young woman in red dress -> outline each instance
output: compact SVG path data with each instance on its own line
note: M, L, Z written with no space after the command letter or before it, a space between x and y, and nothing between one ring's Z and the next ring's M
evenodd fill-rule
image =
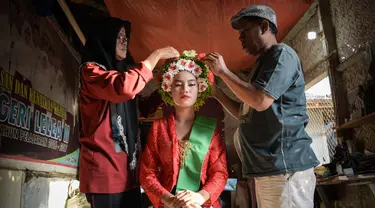
M225 186L228 177L225 145L219 136L219 130L216 126L216 120L204 117L196 116L195 111L204 104L204 100L210 96L212 88L210 80L211 76L206 65L200 60L204 55L198 55L193 51L184 51L179 59L166 63L163 68L159 92L166 103L174 106L175 112L164 118L155 121L150 131L145 149L143 153L141 162L140 179L141 185L155 208L164 207L209 207L220 208L219 197Z

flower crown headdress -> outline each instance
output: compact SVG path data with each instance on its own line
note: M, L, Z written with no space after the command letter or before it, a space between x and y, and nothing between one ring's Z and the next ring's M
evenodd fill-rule
M169 105L173 106L174 104L171 94L171 86L173 82L173 78L181 71L187 71L193 74L197 78L198 90L198 96L195 104L194 105L194 109L197 110L204 104L206 99L211 95L211 86L214 81L214 75L209 70L206 64L201 60L205 57L205 53L198 54L193 50L188 51L184 51L178 59L171 62L167 62L162 66L161 73L160 82L158 90L164 102Z

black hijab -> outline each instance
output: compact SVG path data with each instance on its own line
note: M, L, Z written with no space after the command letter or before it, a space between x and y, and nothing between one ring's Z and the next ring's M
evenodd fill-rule
M109 70L116 70L122 72L126 71L134 65L134 62L128 51L126 58L120 61L116 60L116 45L117 37L121 27L124 27L126 32L126 36L129 44L131 28L131 23L128 21L124 21L120 19L111 17L103 20L94 25L88 34L85 46L83 50L82 63L91 62L96 62L104 66Z
M121 72L125 72L136 65L135 64L131 56L128 52L126 58L120 61L116 59L116 43L119 31L123 26L126 31L126 36L129 43L131 27L131 23L117 18L108 18L94 25L93 30L88 34L86 44L83 51L82 62L83 64L87 62L95 62L104 66L108 70L116 70ZM135 99L120 103L110 103L111 119L112 135L115 142L119 142L122 149L128 154L128 171L133 172L133 176L136 176L135 170L137 165L138 147L140 147L140 143L138 135L138 124L137 115L136 100ZM137 176L133 180L137 181Z

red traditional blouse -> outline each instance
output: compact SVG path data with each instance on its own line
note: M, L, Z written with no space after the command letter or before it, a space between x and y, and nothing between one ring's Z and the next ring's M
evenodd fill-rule
M153 77L152 73L143 63L126 72L120 72L112 70L106 70L94 63L88 63L81 68L80 112L81 120L80 142L81 146L80 157L80 191L84 193L120 193L132 189L136 187L128 174L127 165L127 156L125 152L116 153L114 143L111 132L109 102L117 103L126 101L134 98Z
M159 208L162 207L160 200L163 195L168 192L171 192L177 183L181 160L180 159L179 141L177 138L174 113L172 114L166 118L165 118L154 121L154 122L148 136L147 144L142 156L140 171L140 182L142 187L145 191L155 208ZM218 129L216 129L209 147L209 149L202 166L201 179L202 189L208 192L211 198L202 206L209 207L220 208L220 204L219 197L224 189L228 178L225 143L220 138Z

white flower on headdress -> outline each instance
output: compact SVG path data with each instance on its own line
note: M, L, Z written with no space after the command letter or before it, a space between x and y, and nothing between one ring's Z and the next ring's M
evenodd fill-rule
M202 78L198 78L197 83L198 81L198 89L199 93L204 92L208 87L208 85L206 79Z
M187 57L194 58L197 54L195 50L190 50L188 51L183 51L183 55Z
M197 66L197 65L194 61L190 60L188 60L188 62L185 68L185 70L186 70L190 72L194 75L198 77L200 74L201 73L197 74L195 69Z
M171 90L171 83L164 81L163 81L162 85L162 89L167 92L170 92Z
M163 83L165 82L166 83L171 84L173 80L174 74L173 75L171 71L169 71L165 73L162 77Z
M181 60L178 60L176 64L178 69L180 70L178 71L181 71L185 69L185 68L188 64L188 60L184 59L179 59Z
M178 66L177 67L176 63L173 63L169 65L168 70L172 75L176 75L179 71Z
M198 84L205 83L206 83L206 79L202 78L198 78L197 81Z
M193 73L198 77L201 75L202 71L201 67L197 65L196 66L193 70Z

